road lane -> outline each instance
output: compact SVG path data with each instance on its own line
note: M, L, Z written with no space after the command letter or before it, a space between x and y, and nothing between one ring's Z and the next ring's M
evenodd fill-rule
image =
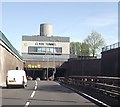
M86 99L74 92L64 87L53 81L39 81L37 82L38 84L37 89L35 94L31 102L30 101L30 105L95 105L95 104Z
M96 105L93 103L81 96L67 88L64 87L53 81L28 81L28 87L25 89L20 88L10 89L3 89L2 92L3 96L2 97L2 104L5 105L24 105L24 107L29 107L29 105Z
M26 89L20 88L15 88L5 89L7 88L3 89L2 90L2 105L25 105L26 101L30 99L30 96L34 89L35 85L35 81L28 81L28 85Z

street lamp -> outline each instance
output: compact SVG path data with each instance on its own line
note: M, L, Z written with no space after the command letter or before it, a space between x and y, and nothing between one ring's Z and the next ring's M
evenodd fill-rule
M49 67L49 53L48 51L47 62L47 79L48 81L48 77Z
M53 50L52 51L46 49L45 55L47 53L48 53L47 56L48 54L47 59L47 65L46 63L47 67L47 73L46 71L47 74L46 76L47 78L48 81L48 73L49 61L49 55L51 51L53 53L53 64L54 68L53 75L53 79L54 81L54 76L56 72L55 61L55 38L51 39L53 38L50 39L48 40L53 42ZM48 46L48 48L49 48L49 47Z
M47 68L46 72L46 76L45 76L48 81L48 73L49 61L49 57L47 53L47 49L45 49L45 53L46 61L46 68Z
M54 81L54 76L56 72L55 61L55 38L54 40L54 45L53 52L53 56L54 68L53 75L53 79Z

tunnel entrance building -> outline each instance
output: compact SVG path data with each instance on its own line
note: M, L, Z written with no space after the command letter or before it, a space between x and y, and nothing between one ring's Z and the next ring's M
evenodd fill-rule
M30 75L31 76L35 79L36 77L40 77L42 79L48 78L55 73L57 68L61 66L61 64L69 59L70 49L69 47L70 43L70 38L68 37L53 36L52 31L53 33L52 28L53 28L51 24L45 23L40 25L40 31L39 35L33 35L31 36L27 35L23 35L22 38L22 55L23 59L25 62L25 69L28 76Z
M55 67L53 63L55 62L53 62L39 61L26 61L24 66L25 72L26 70L27 77L33 77L31 78L35 80L36 78L40 78L42 80L46 80L50 78L54 78L55 74L56 73L60 71L59 67L64 63L62 61L58 61L56 62L55 63ZM48 65L50 66L47 66Z

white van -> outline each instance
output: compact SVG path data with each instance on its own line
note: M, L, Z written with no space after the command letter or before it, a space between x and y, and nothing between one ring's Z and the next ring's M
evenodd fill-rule
M6 84L8 88L11 86L22 86L24 89L27 85L27 81L26 74L24 70L8 70L7 76L6 79Z

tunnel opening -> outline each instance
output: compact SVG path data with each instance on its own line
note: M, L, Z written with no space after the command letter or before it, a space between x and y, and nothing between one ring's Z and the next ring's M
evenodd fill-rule
M37 79L35 78L40 78L42 80L46 80L48 77L48 79L53 76L53 74L54 68L27 68L25 69L27 77L32 77L33 80ZM48 72L48 73L47 74L47 72Z
M40 80L46 80L52 77L54 73L53 73L55 70L54 68L25 68L26 73L27 77L32 77L33 80L36 80L36 78L40 78ZM56 68L56 70L54 77L54 78L61 77L65 77L66 75L66 70L62 68Z
M42 68L33 68L35 69L32 68L28 69L27 67L26 71L25 69L27 77L32 77L33 80L37 79L35 78L40 78L42 80L47 79L45 78L46 76L46 69Z

